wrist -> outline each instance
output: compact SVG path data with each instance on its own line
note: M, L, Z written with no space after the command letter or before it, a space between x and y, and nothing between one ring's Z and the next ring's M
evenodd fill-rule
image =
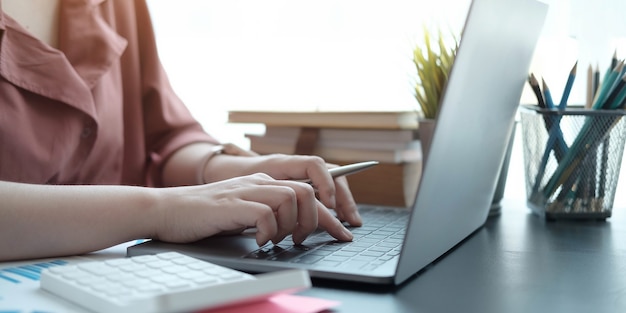
M212 162L217 156L224 155L234 156L241 157L257 156L258 154L254 153L253 151L245 150L233 144L227 143L215 146L211 150L203 159L200 163L197 172L198 173L197 180L197 184L206 184L215 180L210 179L211 175L216 167L212 167Z
M196 180L198 185L209 183L206 179L206 172L207 164L216 156L224 153L226 149L224 145L217 145L212 147L210 151L206 155L199 164L199 168L196 170L197 176Z

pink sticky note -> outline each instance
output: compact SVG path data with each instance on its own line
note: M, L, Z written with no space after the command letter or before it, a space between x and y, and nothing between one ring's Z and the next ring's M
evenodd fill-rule
M315 313L323 311L339 305L340 302L310 297L286 294L280 294L263 301L233 306L211 310L204 310L197 313L239 313L244 312L267 313Z

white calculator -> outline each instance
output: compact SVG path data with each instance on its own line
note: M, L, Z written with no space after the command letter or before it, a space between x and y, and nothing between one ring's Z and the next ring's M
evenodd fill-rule
M243 272L220 266L175 252L155 254L53 267L43 270L41 276L41 288L95 312L131 312L135 313L150 312L181 312L206 309L261 300L280 293L291 293L311 287L311 282L307 271L301 270L289 270L258 275L254 276Z

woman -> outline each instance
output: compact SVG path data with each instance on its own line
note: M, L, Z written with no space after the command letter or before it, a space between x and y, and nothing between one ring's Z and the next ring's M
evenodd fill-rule
M256 237L258 245L280 241L290 233L297 245L319 226L339 240L352 240L352 235L339 220L358 226L361 220L345 178L332 179L323 160L317 157L276 155L258 156L229 145L220 146L214 138L205 133L174 93L158 59L153 31L147 7L143 0L0 0L0 260L9 260L79 254L97 250L138 238L150 238L174 242L190 242L223 232L239 231L248 227L257 227ZM296 180L310 179L315 187ZM338 220L327 208L335 208Z

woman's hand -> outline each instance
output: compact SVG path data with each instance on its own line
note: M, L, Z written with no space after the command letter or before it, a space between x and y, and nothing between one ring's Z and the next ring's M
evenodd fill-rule
M316 190L320 200L327 208L334 208L340 220L348 222L351 226L361 226L362 220L358 214L358 210L349 188L347 180L344 176L333 179L328 172L328 167L334 167L337 165L327 164L322 158L315 156L310 156L273 154L268 156L260 157L261 161L256 166L256 170L266 173L276 179L310 179L313 185Z
M153 238L174 242L190 242L223 232L257 227L256 241L260 246L271 240L276 243L292 233L294 243L299 244L319 226L338 240L349 241L353 236L339 220L344 220L355 226L361 225L361 221L345 178L332 179L323 160L317 157L276 155L244 157L220 155L208 162L207 171L215 182L203 185L162 188L105 185L99 186L68 185L64 186L40 185L0 181L0 260L11 260L82 254L139 238ZM192 153L169 162L167 181L194 182L196 177L194 160L203 159L201 151L186 150ZM330 213L329 207L336 209L338 219ZM310 179L312 184L295 181ZM228 179L228 175L240 177Z
M180 190L181 194L203 194L203 206L209 208L210 214L219 214L220 219L207 220L212 229L193 228L206 237L222 231L230 231L262 224L262 232L256 235L259 242L275 241L294 231L293 241L300 243L317 227L323 228L338 240L351 240L352 236L340 222L344 221L353 226L362 226L362 221L345 177L333 179L328 172L328 167L333 167L317 156L288 155L279 154L260 156L256 155L248 156L222 154L213 156L205 161L213 146L199 143L182 148L170 158L164 169L163 180L167 186L190 185L198 181L198 169L203 182L210 184L171 190ZM282 216L275 218L277 226L262 220L263 214L267 214L267 208L281 211L288 198L287 194L293 195L291 202L297 210L295 226L292 218ZM176 237L177 240L201 239L200 234L187 234L185 239ZM221 201L221 206L226 206L222 212L216 212L216 201ZM329 212L329 208L336 211L337 219ZM177 209L184 210L191 209L177 204ZM311 180L311 185L296 181ZM253 175L258 173L268 174L265 176ZM246 209L235 206L244 204ZM247 176L239 179L232 178Z
M335 209L338 218L348 223L352 226L362 226L362 221L345 177L332 178L328 172L328 168L336 165L327 164L321 157L313 156L273 154L271 155L248 157L218 156L209 162L206 175L214 180L218 180L240 175L247 175L255 173L265 173L278 180L311 180L312 184L316 190L320 201L328 208Z
M174 242L190 242L226 231L238 230L250 227L256 227L256 241L260 246L270 241L278 243L291 233L294 243L299 244L311 233L320 227L339 240L348 241L352 239L352 234L330 212L323 204L316 199L314 187L309 184L290 180L275 179L265 174L253 174L199 186L176 187L161 189L162 195L159 224L156 228L156 236L159 240ZM334 185L323 164L314 159L312 164L299 162L292 163L287 160L275 163L269 158L265 168L275 175L282 177L295 176L299 178L306 178L300 173L306 173L317 187L321 198L329 204L334 204ZM345 182L341 182L338 186L341 191L338 202L346 201L356 209ZM299 165L284 172L273 166L284 167ZM344 217L347 211L342 211ZM354 219L354 215L349 216Z

